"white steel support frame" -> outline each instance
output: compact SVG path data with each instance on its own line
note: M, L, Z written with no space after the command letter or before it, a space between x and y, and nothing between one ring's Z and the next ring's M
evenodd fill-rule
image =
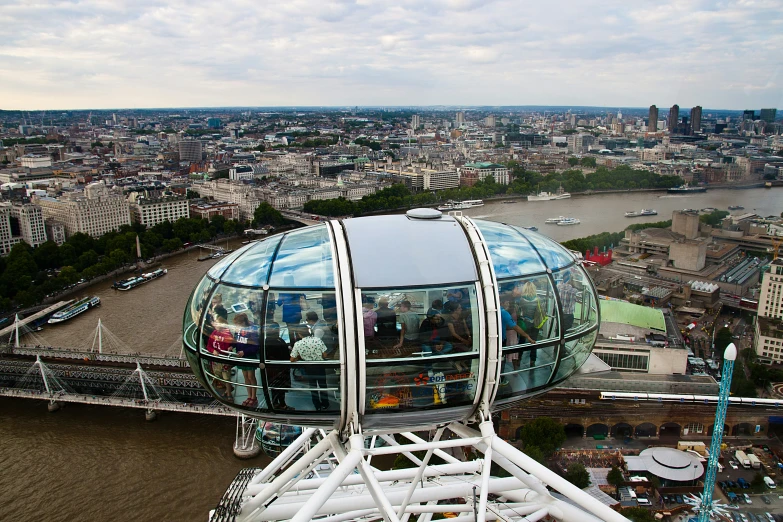
M249 452L254 450L257 446L257 442L255 436L258 420L256 418L247 416L243 414L239 414L237 417L236 433L235 438L234 449L243 452Z
M399 437L380 435L387 444L379 448L364 444L373 436L356 433L342 438L337 430L324 434L308 451L308 445L319 430L308 429L246 485L236 520L243 522L291 520L295 522L324 521L328 522L367 521L405 522L414 514L422 522L428 521L436 513L454 513L457 521L537 521L548 516L560 521L575 522L627 522L626 518L496 436L491 420L487 417L479 425L479 432L459 422L435 429L429 442L412 433L401 433ZM372 467L369 462L373 455L406 455L416 467L383 471ZM479 458L463 463L448 452L450 448L463 448ZM333 469L326 477L319 477L311 473L319 464L331 463ZM494 462L512 476L501 478L492 476L491 467ZM568 503L552 495L549 488L568 498ZM430 464L432 456L436 456L445 464ZM422 451L426 453L420 460L413 453Z

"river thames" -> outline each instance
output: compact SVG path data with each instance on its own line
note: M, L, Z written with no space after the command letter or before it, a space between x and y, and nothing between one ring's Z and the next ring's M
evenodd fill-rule
M115 408L69 405L53 415L47 412L44 401L0 399L0 460L5 466L0 478L0 509L5 520L97 521L114 520L204 520L238 470L247 466L262 466L269 460L262 456L241 462L231 453L235 426L233 420L208 416L163 413L157 422L147 423L140 411ZM36 335L35 344L90 349L99 317L110 333L105 347L116 351L176 355L180 354L182 314L189 294L214 261L197 262L198 252L190 252L164 260L162 266L170 270L166 276L125 293L112 290L110 280L85 288L80 295L98 295L102 306L60 325L48 326ZM605 232L620 231L629 224L667 220L674 209L714 207L725 211L729 205L744 205L744 212L779 216L783 208L783 192L779 189L751 189L747 190L711 190L706 193L685 196L648 193L579 196L565 200L542 202L491 203L465 211L467 216L525 226L536 226L541 232L559 241ZM545 225L545 219L561 216L580 218L582 224L573 226ZM658 216L624 218L626 210L657 209Z

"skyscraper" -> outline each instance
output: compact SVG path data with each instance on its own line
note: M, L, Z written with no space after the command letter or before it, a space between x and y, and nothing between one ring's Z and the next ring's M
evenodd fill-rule
M745 120L751 120L751 121L755 120L755 111L751 110L744 110L742 119Z
M411 126L414 130L419 128L420 126L420 116L416 114L414 114L411 119Z
M772 123L775 121L777 108L762 108L760 111L760 119L768 123Z
M651 105L649 111L648 132L656 132L657 130L658 114L658 110L656 105Z
M701 131L702 106L696 106L691 109L690 117L691 115L691 125L692 133L697 133Z
M455 126L458 127L465 122L465 117L464 112L460 111L456 113L455 124Z
M671 107L669 114L668 123L669 132L671 133L674 132L676 128L679 121L679 106L676 104Z

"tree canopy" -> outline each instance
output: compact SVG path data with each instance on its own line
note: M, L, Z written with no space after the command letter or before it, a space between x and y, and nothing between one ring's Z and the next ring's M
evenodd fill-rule
M266 202L263 202L255 209L252 224L254 227L268 225L277 226L283 224L285 220L279 211Z
M530 446L539 448L546 458L550 457L554 452L567 438L565 432L564 426L551 418L547 417L539 417L523 425L520 431L520 436L527 452Z
M591 483L589 474L584 465L577 462L569 465L564 477L567 480L576 486L581 489L588 487Z

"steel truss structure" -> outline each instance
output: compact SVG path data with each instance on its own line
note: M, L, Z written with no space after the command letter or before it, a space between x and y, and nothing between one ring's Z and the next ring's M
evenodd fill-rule
M327 433L310 427L263 470L243 470L227 491L211 518L214 522L233 520L244 522L290 520L295 522L389 521L407 522L413 514L419 522L429 522L434 514L451 513L454 521L538 521L548 516L561 521L586 522L595 521L628 522L624 517L497 436L490 419L479 423L480 432L461 423L453 423L433 431L429 442L410 432L378 435L386 444L379 448L372 437L357 432L343 439L337 431ZM382 455L404 455L413 467L383 471L371 466L371 458ZM493 464L505 471L504 477L492 476L491 470ZM325 477L316 472L331 464L330 471ZM432 457L438 457L439 464L431 464ZM474 457L471 461L454 455ZM249 481L247 472L256 473Z

